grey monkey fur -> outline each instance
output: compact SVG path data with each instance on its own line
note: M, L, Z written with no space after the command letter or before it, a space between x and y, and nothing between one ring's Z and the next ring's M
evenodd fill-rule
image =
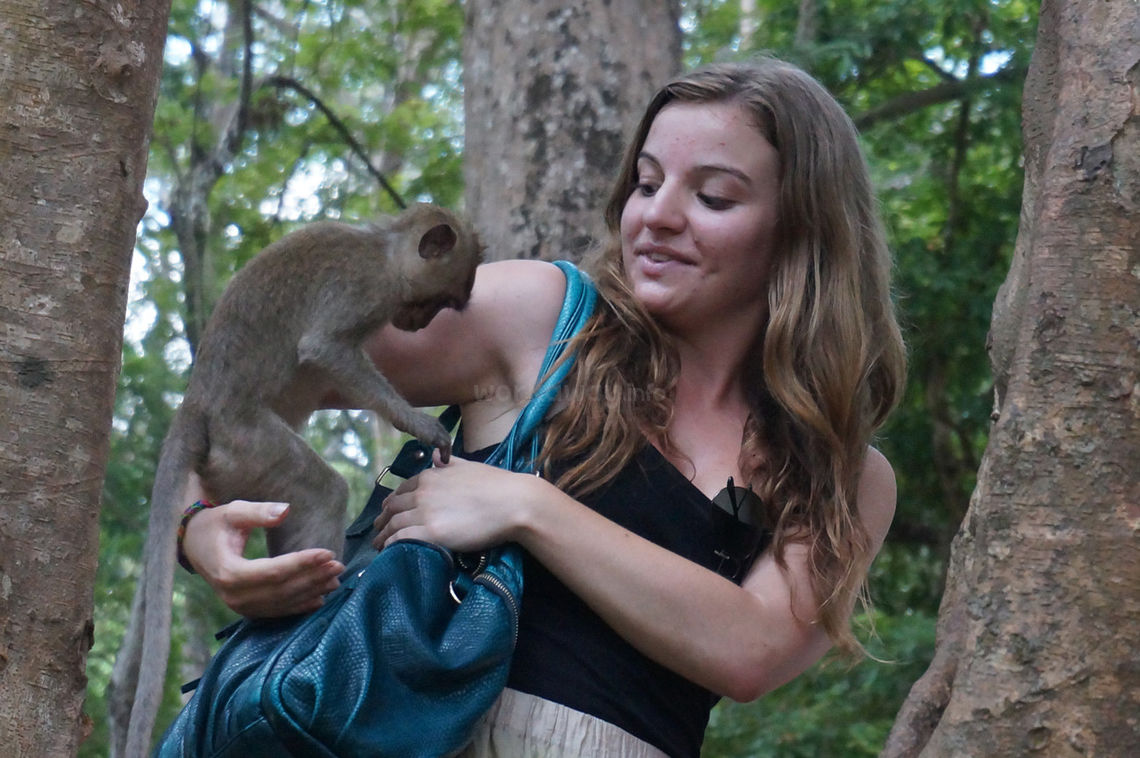
M219 503L237 499L290 502L290 515L266 534L271 555L320 546L341 553L348 485L295 433L333 389L348 407L374 410L397 428L440 447L445 457L450 450L449 434L435 418L415 410L391 386L363 352L362 340L387 321L404 330L422 329L443 307L463 308L469 297L482 249L471 227L448 210L420 203L383 223L359 226L327 221L307 225L264 249L236 274L217 304L203 335L187 390L164 443L152 495L143 573L136 590L130 625L111 679L118 723L129 723L124 754L130 758L146 755L161 696L169 650L175 535L190 471L198 471L207 493Z

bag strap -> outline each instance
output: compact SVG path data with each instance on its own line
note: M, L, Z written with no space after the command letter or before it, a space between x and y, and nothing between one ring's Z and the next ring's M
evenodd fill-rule
M539 380L530 400L520 413L514 425L503 441L486 459L486 463L516 471L529 471L537 457L540 438L538 431L557 396L562 382L568 374L575 360L575 355L564 356L568 342L580 331L592 314L596 301L597 292L590 279L572 263L562 260L554 262L566 276L566 291L561 310L539 373ZM530 448L526 456L521 455L528 443Z
M540 436L539 431L563 381L573 364L575 355L566 355L567 344L583 327L593 312L597 293L589 278L575 266L567 261L555 261L567 279L566 293L556 325L539 373L538 385L506 437L487 459L486 463L519 472L530 472L539 453ZM523 559L520 546L508 544L488 551L484 567L475 581L489 585L508 588L515 598L523 588ZM529 443L529 452L524 458L520 453Z

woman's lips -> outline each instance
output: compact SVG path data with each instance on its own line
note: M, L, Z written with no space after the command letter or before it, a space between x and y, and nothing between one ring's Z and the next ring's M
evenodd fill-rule
M684 256L670 249L658 247L649 247L636 250L636 257L642 269L647 273L662 273L676 267L693 265L691 261L687 260Z

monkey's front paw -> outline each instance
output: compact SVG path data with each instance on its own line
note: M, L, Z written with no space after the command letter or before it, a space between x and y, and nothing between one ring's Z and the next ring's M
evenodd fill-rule
M445 443L436 444L440 452L440 458L442 463L447 464L450 458L451 445L451 441L449 438Z
M446 464L449 460L452 443L450 436L442 426L441 424L438 433L433 435L430 441L433 446L439 449L440 453L441 461Z
M434 417L424 414L407 431L423 443L440 448L446 462L451 446L451 438L445 427Z

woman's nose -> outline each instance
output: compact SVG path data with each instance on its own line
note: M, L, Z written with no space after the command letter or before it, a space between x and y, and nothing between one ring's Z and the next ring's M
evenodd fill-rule
M645 199L647 203L644 214L644 223L651 228L678 231L684 226L685 222L682 199L677 189L667 183L660 186L653 195Z

